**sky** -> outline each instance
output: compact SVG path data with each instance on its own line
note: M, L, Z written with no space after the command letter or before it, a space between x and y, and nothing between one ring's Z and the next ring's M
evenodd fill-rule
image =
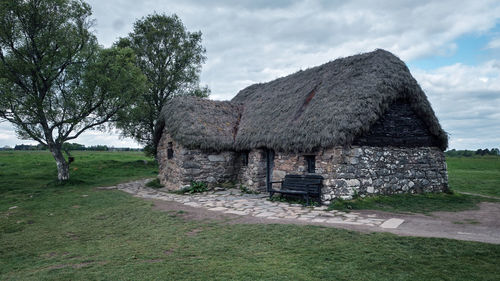
M235 96L239 90L254 83L265 82L342 57L370 51L380 48L388 50L403 60L426 94L443 128L450 136L450 149L472 149L500 147L500 1L475 0L471 1L444 0L436 1L380 1L260 0L248 1L214 0L209 1L197 0L172 1L160 0L89 0L95 21L94 30L101 45L108 47L120 37L124 37L132 31L133 23L138 19L152 13L178 14L189 31L201 31L207 59L201 74L201 83L211 89L211 99L228 100ZM120 138L118 132L88 131L74 141L88 145L102 144L118 147L141 147L132 140ZM0 125L0 147L33 142L17 139L12 126L3 121Z

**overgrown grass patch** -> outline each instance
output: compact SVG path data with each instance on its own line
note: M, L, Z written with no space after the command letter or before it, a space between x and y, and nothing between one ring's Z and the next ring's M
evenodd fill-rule
M346 200L338 199L333 201L329 207L329 209L341 210L345 211L366 209L405 213L422 213L426 214L431 212L440 211L458 211L474 209L478 209L477 204L482 201L487 201L500 202L500 200L491 199L468 195L455 193L426 193L422 194L404 194L368 196L363 198L359 197L352 200Z
M201 193L206 192L210 190L207 183L199 181L192 181L189 186L187 186L179 190L173 191L172 192L172 193L181 194L188 194Z
M147 187L156 188L162 188L165 186L161 184L159 178L156 178L150 181L146 184Z

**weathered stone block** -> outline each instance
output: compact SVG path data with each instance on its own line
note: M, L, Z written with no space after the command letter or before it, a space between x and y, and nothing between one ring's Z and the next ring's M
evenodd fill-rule
M374 181L370 178L366 179L362 179L361 181L363 186L364 185L371 185L373 182Z
M283 179L285 177L286 173L285 171L278 170L274 170L273 173L273 177L275 177L277 179Z
M225 161L225 157L222 155L208 155L208 157L209 161L214 162L223 162Z
M362 148L358 147L359 148L354 148L353 151L353 156L358 157L363 155L363 151Z
M359 187L360 185L360 181L356 179L350 179L345 182L347 182L347 186L352 187Z
M194 168L199 169L201 167L198 163L191 161L185 161L182 165L183 168L187 169Z

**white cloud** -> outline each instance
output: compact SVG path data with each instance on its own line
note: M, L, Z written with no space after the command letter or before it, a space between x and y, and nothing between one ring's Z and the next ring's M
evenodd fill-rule
M439 68L431 71L417 70L412 71L421 86L427 94L442 125L450 134L450 147L463 149L500 147L500 61L492 60L476 66L457 64Z
M500 48L500 38L496 38L492 40L487 44L486 48L489 49L493 49Z
M98 145L104 145L118 147L126 147L137 148L142 147L133 140L129 138L120 138L119 133L115 132L87 131L86 131L76 139L69 141L87 145L85 146ZM18 139L15 133L14 128L11 124L3 121L0 125L0 148L7 145L12 147L18 144L29 144L36 145L37 142L30 140L22 140Z
M491 60L475 66L465 65L459 63L429 71L425 71L417 69L412 72L424 89L432 90L433 92L442 94L452 92L458 92L462 93L467 92L481 92L485 95L497 95L500 90L500 60Z

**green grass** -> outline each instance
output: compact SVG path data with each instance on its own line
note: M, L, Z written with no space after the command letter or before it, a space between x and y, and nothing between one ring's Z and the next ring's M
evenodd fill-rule
M149 177L155 177L157 174L157 168L152 158L145 157L142 152L71 152L76 159L70 166L70 178L73 186L82 186L111 185L119 182L125 180ZM50 153L46 151L10 151L6 152L0 152L0 182L2 189L16 188L24 191L38 188L47 185L54 186L57 178L57 174L55 162Z
M371 196L349 200L335 200L329 207L329 209L344 210L342 211L370 209L371 210L380 210L389 212L408 213L422 213L426 214L431 212L440 211L458 211L474 209L478 209L477 203L484 201L500 202L500 200L486 198L456 193L451 194L443 193L426 193L424 194L399 194L388 196L383 195Z
M453 190L474 193L491 196L500 197L500 156L483 156L481 157L447 157L447 162L449 178L449 185Z
M94 187L142 177L151 177L157 168L150 163L144 165L142 155L130 153L78 153L71 176L75 184L59 186L50 183L56 175L54 164L47 153L0 152L0 280L241 280L496 280L500 274L500 245L432 238L401 237L384 233L361 233L325 227L288 225L233 224L209 221L192 221L184 219L185 212L152 211L151 202L136 198L119 191L98 190Z
M150 181L146 184L147 187L156 188L162 188L165 186L161 184L159 178L156 178Z

